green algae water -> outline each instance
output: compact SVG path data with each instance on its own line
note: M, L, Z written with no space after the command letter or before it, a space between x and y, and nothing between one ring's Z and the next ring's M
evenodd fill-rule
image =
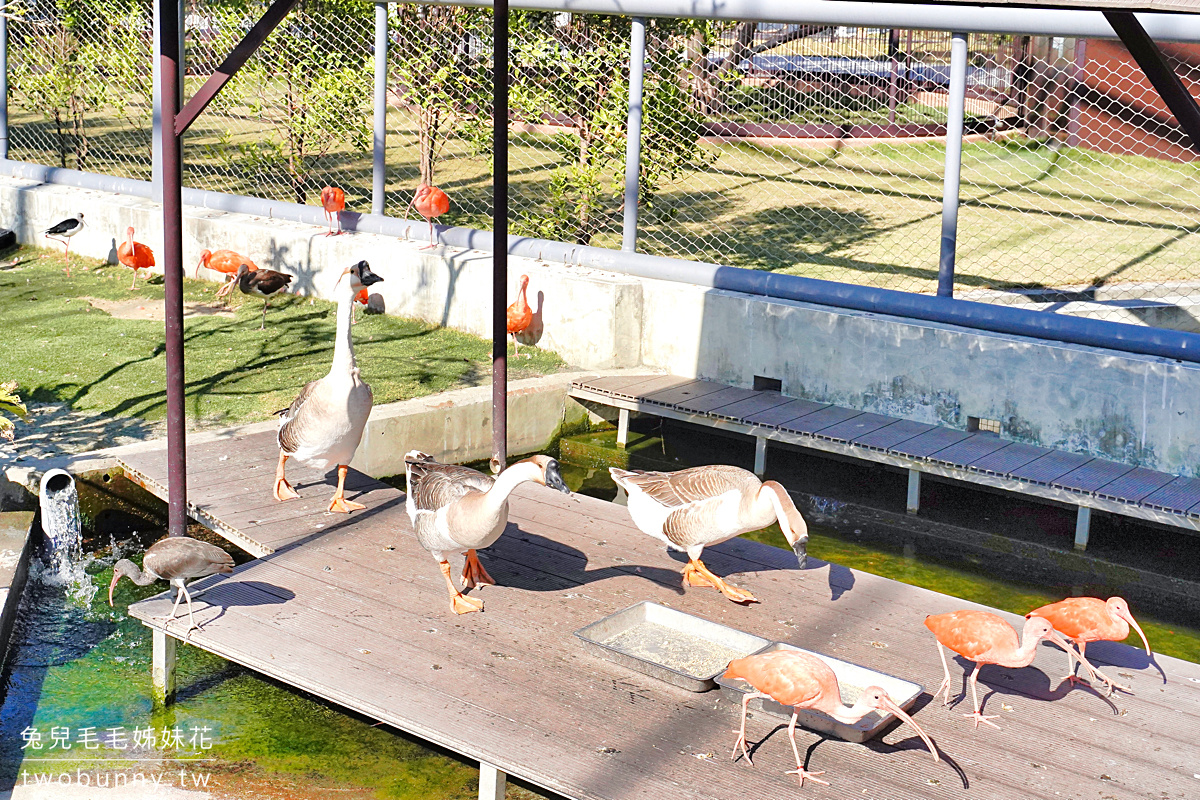
M83 559L73 581L65 581L35 565L26 588L2 685L3 704L0 708L0 792L10 788L48 799L55 796L51 781L61 785L152 787L154 783L236 797L441 799L477 797L478 770L395 732L270 681L195 647L177 647L177 702L163 710L151 704L151 637L148 629L126 614L127 605L162 591L164 584L139 587L123 580L114 594L115 609L106 603L112 565L123 550L139 554L156 536ZM540 797L511 784L508 797Z
M995 579L982 566L974 570L960 561L950 565L936 555L899 544L893 547L876 541L866 544L850 540L833 528L809 521L809 554L822 560L1022 615L1033 609L1073 594L1070 586L1058 587ZM564 481L574 491L612 501L618 492L606 469L610 466L665 470L675 470L707 463L729 463L747 467L746 456L752 457L753 445L713 435L693 436L675 431L662 435L661 428L651 432L631 432L627 449L615 446L615 431L602 431L563 439L558 452ZM1200 629L1167 622L1135 609L1133 614L1142 627L1154 652L1200 663ZM777 524L744 537L790 550ZM1143 645L1135 632L1125 642L1139 648Z

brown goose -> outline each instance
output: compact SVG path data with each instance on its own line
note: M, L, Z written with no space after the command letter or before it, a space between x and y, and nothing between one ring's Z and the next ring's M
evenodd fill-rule
M371 270L365 260L343 271L338 283L337 329L333 362L327 375L306 385L288 409L281 411L278 436L280 451L274 494L276 500L285 501L299 496L285 479L285 466L288 459L294 457L311 464L327 468L337 465L339 484L327 510L344 513L366 507L344 499L344 484L348 466L358 446L373 403L372 389L361 378L354 354L351 333L351 318L353 299L362 288L383 280Z
M784 487L774 481L761 482L753 473L733 466L711 465L670 472L635 471L609 467L613 480L628 492L628 508L633 521L642 531L663 541L670 547L687 553L689 561L683 572L684 585L713 586L734 602L758 602L751 593L729 585L708 570L699 559L703 548L765 527L777 519L803 570L806 563L807 526Z
M171 613L166 622L175 619L180 599L186 599L189 617L189 630L199 627L192 614L191 595L185 587L186 581L220 573L232 573L235 562L226 551L212 544L184 536L164 538L147 549L143 559L143 569L127 559L120 559L114 566L109 591L109 603L113 606L113 592L120 578L127 577L140 586L148 585L157 580L166 580L177 589L176 600Z
M438 463L428 454L414 450L407 453L405 458L407 486L406 509L414 526L419 544L438 561L449 588L452 609L459 614L483 610L483 602L463 595L454 584L446 554L453 552L465 552L466 558L462 578L465 588L494 582L477 558L476 551L492 545L503 532L507 523L509 494L521 483L532 481L569 494L570 490L563 482L556 459L542 455L537 455L509 466L495 479L463 466Z
M235 277L239 288L242 293L264 297L263 315L260 329L265 329L265 316L270 297L286 290L293 279L291 275L267 269L259 269L251 271L248 265L243 263L239 267Z

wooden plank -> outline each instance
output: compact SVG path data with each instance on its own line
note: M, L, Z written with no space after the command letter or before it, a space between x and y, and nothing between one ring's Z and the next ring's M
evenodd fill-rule
M701 380L696 380L676 387L648 394L641 398L644 402L671 406L680 402L701 397L729 388L726 385L714 382Z
M1061 717L1061 710L1056 703L1056 708L1050 720L1051 725L1047 730L1047 734L1057 734L1059 725L1061 725L1061 720L1058 719ZM361 543L362 540L352 536L348 530L347 532L341 535L346 539L346 545L349 547L357 543ZM518 603L511 606L505 605L504 610L506 614L510 612L526 608L526 605ZM482 619L487 618L487 620L494 618L495 612L490 610L489 612L479 616L477 619ZM947 712L946 718L956 724L961 722L954 715ZM538 650L545 649L546 643L543 636L542 639L535 645ZM437 577L429 582L431 587L430 592L436 592L436 583L440 576ZM844 618L838 621L843 623L837 626L837 630L844 632L846 629ZM733 606L722 600L721 602L731 607L734 612L745 611ZM276 560L282 560L287 558L290 554L281 554L274 559ZM887 796L923 796L919 794L912 795L895 793ZM1003 794L996 794L992 796L1025 796L1018 793L1011 795L1007 793ZM341 575L343 571L337 568L335 563L334 575L337 576ZM533 593L532 597L536 600L541 598L541 594L537 593ZM1004 699L1012 701L1015 705L1020 701L1007 697ZM939 741L943 741L945 737L936 733L933 735L938 736ZM402 605L407 605L407 598L398 598L402 600ZM731 709L729 715L731 720L736 719ZM895 735L899 736L906 735L901 731L897 731ZM1031 792L1026 796L1041 796L1041 795ZM925 717L922 717L922 722L928 726L928 723ZM977 779L974 785L979 786L983 785ZM386 581L380 581L380 586L386 586ZM331 546L332 542L325 542L325 547ZM440 601L444 603L444 596L437 598ZM562 607L554 607L553 610L560 611ZM869 764L864 767L869 770L873 767ZM1061 653L1055 653L1051 656L1061 656ZM937 672L941 670L935 667L935 677ZM929 648L930 652L929 653L932 657L932 648ZM489 587L489 591L498 587ZM874 622L878 620L868 620L868 622ZM929 645L933 643L930 641L925 643ZM936 662L936 657L930 659ZM602 666L604 662L597 662ZM430 569L432 572L432 564L430 564ZM382 575L386 575L388 573L379 573ZM299 550L295 555L299 556ZM893 652L900 652L899 649ZM786 758L783 763L786 765ZM359 603L356 599L355 604ZM943 742L943 747L947 747L946 746ZM355 606L360 608L362 607L357 605ZM303 548L303 550L307 550L307 548ZM727 742L724 746L728 746ZM742 779L740 775L738 779ZM878 768L877 763L875 768ZM804 642L803 643L808 644L808 642ZM372 560L378 561L373 558ZM589 590L592 588L590 585ZM1080 724L1083 724L1081 720ZM743 784L743 790L745 787ZM886 653L887 651L882 651Z

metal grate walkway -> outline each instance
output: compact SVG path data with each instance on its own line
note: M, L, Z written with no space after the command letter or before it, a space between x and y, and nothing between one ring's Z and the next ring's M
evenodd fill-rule
M919 506L919 475L926 473L1079 506L1075 547L1085 549L1091 508L1200 531L1200 479L1181 477L1080 454L1005 440L993 433L974 433L785 396L778 391L741 389L714 382L667 375L591 377L572 382L571 397L620 408L622 429L627 429L628 413L634 411L747 434L759 440L755 471L761 474L765 465L766 441L778 441L909 469L909 510L915 514Z

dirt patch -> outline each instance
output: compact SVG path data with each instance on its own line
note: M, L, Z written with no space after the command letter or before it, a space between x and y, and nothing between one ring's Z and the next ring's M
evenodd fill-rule
M133 298L128 300L114 301L97 298L85 298L92 307L99 309L118 319L161 321L165 320L165 301ZM184 302L184 318L215 316L232 318L236 316L233 309L218 302Z

